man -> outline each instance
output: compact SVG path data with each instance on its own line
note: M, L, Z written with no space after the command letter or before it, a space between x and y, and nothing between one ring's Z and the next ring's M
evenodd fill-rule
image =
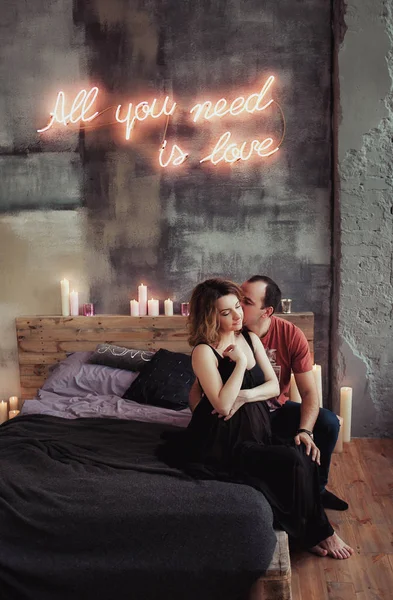
M283 437L293 437L297 445L303 443L314 460L320 463L320 483L323 507L337 510L346 510L349 505L326 489L331 458L337 439L340 425L336 415L327 409L320 409L317 390L312 370L312 363L307 340L302 331L291 323L273 315L281 303L281 291L275 282L267 276L256 276L252 277L241 286L245 296L243 301L244 321L248 329L259 336L275 369L280 385L280 395L278 400L268 400L271 410L273 432ZM292 370L302 399L302 404L288 401L289 384Z

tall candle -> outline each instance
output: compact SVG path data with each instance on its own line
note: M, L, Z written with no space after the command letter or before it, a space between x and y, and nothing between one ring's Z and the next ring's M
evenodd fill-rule
M17 416L18 414L19 416L20 411L18 410L10 410L9 413L9 419L11 419Z
M153 298L149 300L148 301L148 315L153 317L155 316L159 316L159 300L157 299L153 299Z
M136 300L134 299L130 301L130 315L133 316L139 316L139 302Z
M147 286L145 286L142 282L138 287L138 293L139 311L139 315L144 317L147 313Z
M169 298L164 301L164 312L166 316L173 316L173 301Z
M69 287L69 282L67 279L63 279L60 283L61 283L61 298L62 312L62 316L69 316L70 314L70 308Z
M344 419L343 428L343 442L350 442L351 438L351 426L352 404L352 387L341 387L340 392L340 416Z
M79 309L78 292L77 292L73 290L70 294L70 312L71 316L75 316L79 315Z
M291 401L299 403L303 402L302 401L296 382L294 374L292 372L290 382L290 391L289 396Z
M312 369L318 393L318 398L320 407L323 407L322 388L322 374L321 365L314 364Z
M2 401L0 403L0 424L4 423L8 418L8 409L7 402L3 401Z
M9 398L9 410L17 410L18 408L18 397L16 396L12 396L10 397Z

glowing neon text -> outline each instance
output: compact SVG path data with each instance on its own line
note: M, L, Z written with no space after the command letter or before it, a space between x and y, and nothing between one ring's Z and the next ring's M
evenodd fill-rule
M70 112L67 115L65 106L66 100L64 91L60 91L57 96L54 109L50 114L51 118L47 126L42 129L36 130L40 133L43 133L52 127L55 122L66 126L69 122L74 124L80 121L85 122L89 122L96 118L98 114L98 111L88 117L86 115L96 100L99 90L97 87L93 87L88 92L84 89L80 90L73 101Z
M166 117L164 138L159 150L158 163L163 168L182 165L189 156L178 144L172 144L170 151L165 138L169 120L175 113L177 104L168 96L162 101L155 98L150 101L145 100L135 104L131 103L108 107L100 112L94 111L93 106L97 99L99 92L98 87L93 87L89 90L81 89L74 98L66 98L65 91L59 91L48 124L37 131L42 134L57 124L65 126L91 122L108 110L115 109L115 124L125 124L125 139L130 140L136 124L145 122L149 119L157 120L161 117ZM274 76L269 76L260 91L238 96L231 101L223 97L216 101L206 100L193 106L189 112L194 123L208 122L215 118L232 118L244 114L254 115L262 113L276 101L267 97L275 80ZM266 158L277 152L281 146L285 133L285 119L280 105L276 103L283 125L283 132L280 140L275 142L271 136L261 140L255 139L236 142L229 130L221 135L210 153L198 162L202 163L211 162L211 164L245 162L255 157Z
M126 123L126 139L129 140L136 121L142 122L149 117L156 119L160 117L164 114L167 116L172 116L176 108L176 103L174 102L169 110L167 106L170 99L167 95L161 109L157 114L153 113L157 102L156 98L150 103L146 101L143 101L136 105L133 111L133 104L129 102L127 114L125 118L120 118L120 113L122 105L117 106L115 118L120 123Z
M220 138L216 144L211 154L202 159L201 162L211 161L212 164L216 165L220 162L233 163L239 161L247 161L254 155L264 158L269 156L277 152L279 148L270 149L274 143L273 139L269 137L261 141L255 139L250 142L244 141L239 147L237 143L229 143L231 136L231 132L225 132ZM246 150L248 143L249 147L247 151Z
M173 145L169 158L165 162L163 159L163 154L167 144L167 141L165 140L160 150L159 155L159 162L161 167L166 167L171 164L175 166L181 165L187 158L188 154L182 151L180 147L176 144Z
M272 104L273 98L261 105L261 103L274 81L274 76L270 76L262 88L259 93L252 93L247 98L240 96L234 99L228 108L228 101L224 98L218 99L213 108L213 103L209 100L196 104L191 108L190 113L196 112L192 120L195 122L201 117L207 120L217 117L221 118L227 115L233 116L237 116L243 112L251 114L257 111L262 111Z

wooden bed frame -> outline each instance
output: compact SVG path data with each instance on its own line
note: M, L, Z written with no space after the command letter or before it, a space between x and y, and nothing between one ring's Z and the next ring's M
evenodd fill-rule
M94 350L99 343L111 343L121 346L132 348L156 350L160 348L187 353L191 351L187 341L187 318L182 316L134 317L119 315L99 315L91 317L78 316L74 317L46 316L18 317L16 323L20 375L21 399L33 398L47 377L51 366L65 359L68 353ZM278 314L278 316L294 323L304 332L309 343L312 356L314 351L314 314L310 312L302 313Z
M43 316L21 317L16 319L21 391L21 398L25 400L33 398L47 377L51 366L65 359L68 353L94 350L97 344L106 342L130 348L147 349L157 349L161 348L188 353L191 351L187 341L187 318L182 316L136 317L113 315L99 315L91 317L79 317ZM291 600L291 572L287 533L277 530L277 546L271 563L265 575L257 580L252 588L249 600ZM314 352L314 316L311 312L276 315L297 325L306 335L312 356Z

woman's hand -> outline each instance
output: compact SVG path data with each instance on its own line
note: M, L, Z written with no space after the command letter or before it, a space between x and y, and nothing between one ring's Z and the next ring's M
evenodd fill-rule
M243 400L243 404L248 402L250 397L250 390L248 389L241 389L237 397L237 400Z
M219 419L223 418L224 422L230 419L246 402L246 400L239 395L232 406L232 407L229 412L228 415L225 416L214 409L211 414L217 414Z
M235 401L227 416L224 417L224 421L228 421L246 402L246 400L239 395Z
M247 359L245 353L240 349L238 345L230 344L223 352L223 357L228 357L234 362L236 363L243 362L245 366L247 363Z
M212 414L218 414L218 418L224 418L225 421L231 418L248 400L248 391L250 391L246 389L244 390L240 390L240 391L229 413L225 418L224 415L219 414L218 411L214 410L213 409Z

